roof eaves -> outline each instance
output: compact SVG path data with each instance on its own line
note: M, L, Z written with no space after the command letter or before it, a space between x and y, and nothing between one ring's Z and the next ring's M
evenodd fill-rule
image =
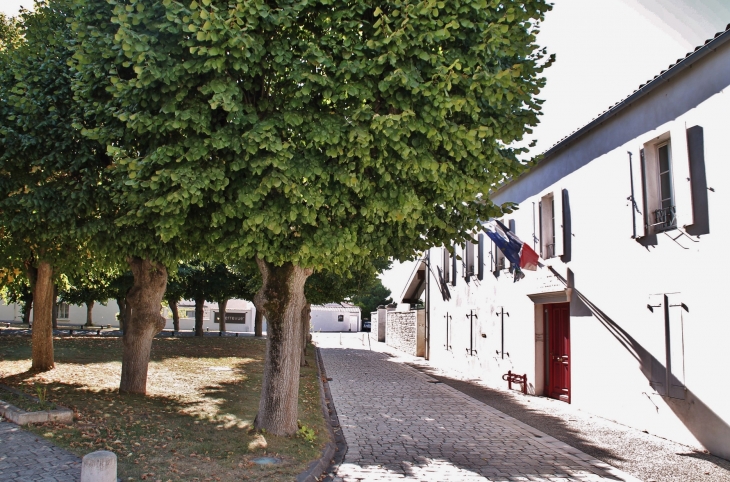
M707 39L704 44L696 47L693 51L688 53L653 78L641 85L630 95L610 107L589 123L573 132L559 141L541 155L542 157L534 166L515 178L509 179L489 194L494 195L529 173L531 169L548 161L557 154L567 148L573 143L596 127L617 114L667 81L730 40L730 23L725 30L715 34L713 38Z

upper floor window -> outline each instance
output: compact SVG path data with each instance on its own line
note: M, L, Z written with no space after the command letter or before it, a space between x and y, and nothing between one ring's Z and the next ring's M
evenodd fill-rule
M445 281L450 281L450 254L448 248L444 246L442 254L442 259L443 277Z
M540 214L540 233L539 237L540 243L540 254L543 259L549 259L557 256L556 231L555 213L556 215L555 197L553 192L542 197L539 204Z
M650 235L673 229L677 226L675 197L674 192L671 145L668 133L645 145L641 152L642 173L644 197L644 213L645 235Z
M468 282L471 277L475 275L475 248L474 243L470 241L466 241L464 248L464 277Z

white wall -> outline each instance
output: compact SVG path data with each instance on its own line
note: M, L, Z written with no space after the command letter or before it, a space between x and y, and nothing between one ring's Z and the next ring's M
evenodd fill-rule
M730 42L597 128L493 196L495 203L519 202L519 210L504 217L516 221L516 235L530 243L536 231L538 202L545 194L569 191L572 225L572 259L567 264L556 258L544 261L567 279L569 268L575 276L575 288L607 316L602 322L572 296L571 319L571 403L587 411L683 443L701 445L720 456L730 459L730 388L724 368L730 366L730 317L724 304L730 260L725 254L730 228L726 222L726 206L730 205L730 158L727 147L730 105ZM527 295L566 288L545 269L526 273L527 277L516 284L505 270L497 280L490 274L488 261L483 281L465 282L460 262L457 287L450 287L451 302L443 302L431 278L430 357L434 363L455 368L468 375L506 387L500 376L510 370L528 375L531 390L542 394L544 377L541 309ZM685 129L699 124L704 130L704 151L709 192L710 233L691 240L683 236L675 241L660 233L657 246L647 249L632 239L632 208L627 199L630 193L628 150L633 153L634 192L639 208L643 212L639 151L647 142L670 133L675 197L679 227L693 223ZM672 323L683 324L683 359L685 400L661 396L649 385L652 357L663 366L666 360L663 309L647 310L647 304L656 304L655 294L674 293L671 304L686 303L689 313L675 306L670 309ZM502 305L511 315L505 318L505 359L498 353L501 343L500 318L496 315ZM469 312L476 314L473 341L477 354L469 355ZM432 272L442 263L441 249L431 249ZM447 350L445 313L452 316ZM643 217L637 213L637 235L643 235ZM681 233L677 230L667 233L675 237Z
M234 332L254 332L255 309L254 304L244 300L229 300L226 312L237 313L245 312L247 315L245 324L238 324L228 323L227 331ZM97 302L93 308L92 319L95 326L106 326L119 327L119 322L117 318L119 308L115 300L110 299L105 306ZM61 325L82 325L86 323L86 305L69 305L69 319L59 318L57 322ZM0 321L22 323L21 307L17 304L6 305L0 301ZM212 321L210 314L218 312L217 303L207 303L204 312L204 321L203 330L208 331L219 331L219 324ZM194 318L180 317L180 330L185 331L193 331L195 326ZM174 325L169 307L163 307L163 315L166 319L165 330L172 330ZM178 310L193 310L194 306L181 306ZM263 331L266 332L266 324L264 319ZM33 316L33 312L31 308L31 321Z
M118 326L118 321L116 317L119 311L118 307L115 300L109 300L106 305L95 303L92 313L92 320L95 326L104 326L109 325L114 326ZM58 323L63 324L82 325L86 323L86 305L69 305L69 318L59 318ZM16 304L6 305L0 300L0 320L22 323L21 304ZM31 322L33 319L33 309L31 309Z
M361 330L361 316L359 311L348 311L344 308L341 310L333 310L329 308L322 309L312 306L311 313L311 330L318 332L356 332ZM338 321L338 316L342 316L343 321Z

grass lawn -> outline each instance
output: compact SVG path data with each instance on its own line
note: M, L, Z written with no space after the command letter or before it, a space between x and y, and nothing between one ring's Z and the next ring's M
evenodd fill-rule
M122 480L183 481L222 481L245 480L290 481L320 455L328 436L321 409L313 349L309 349L309 366L302 369L299 396L299 420L304 428L298 436L290 438L259 434L251 429L258 409L266 341L252 338L166 338L154 340L149 368L146 397L121 395L117 391L121 370L122 338L85 336L54 338L56 369L36 375L29 372L31 351L30 336L1 336L0 341L0 382L34 395L38 386L47 388L47 400L75 411L74 425L42 424L30 426L30 430L81 456L96 450L111 450L117 454L119 465L118 475ZM255 465L250 460L264 455L282 458L282 464L264 466Z

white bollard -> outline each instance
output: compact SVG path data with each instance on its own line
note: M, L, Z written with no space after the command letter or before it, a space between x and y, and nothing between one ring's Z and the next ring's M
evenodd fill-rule
M113 452L107 451L97 451L85 455L82 459L81 482L117 482L117 457Z

